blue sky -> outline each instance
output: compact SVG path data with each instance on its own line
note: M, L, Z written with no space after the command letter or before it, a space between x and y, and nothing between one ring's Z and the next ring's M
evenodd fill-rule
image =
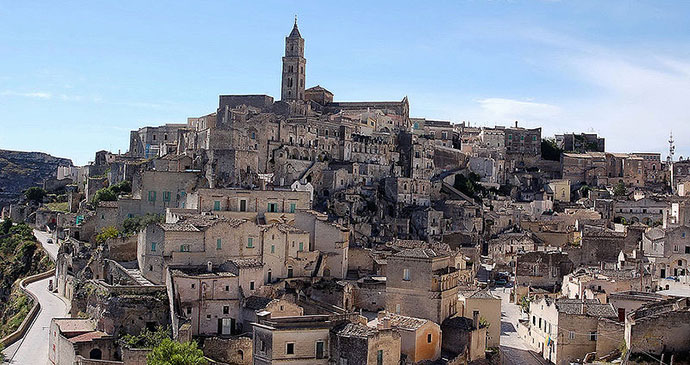
M0 0L0 149L43 151L84 164L99 150L126 151L130 130L143 126L186 121L186 117L203 115L216 109L219 94L267 94L279 97L280 67L284 38L290 31L295 13L306 45L308 87L319 84L334 92L336 100L399 100L408 95L413 116L470 122L477 125L506 125L518 120L522 126L542 126L544 137L555 133L597 131L607 138L607 150L618 152L643 151L667 152L668 133L673 129L678 155L689 156L690 86L690 1L535 1L385 1L337 2L315 1L200 1L178 2L123 1L23 1Z

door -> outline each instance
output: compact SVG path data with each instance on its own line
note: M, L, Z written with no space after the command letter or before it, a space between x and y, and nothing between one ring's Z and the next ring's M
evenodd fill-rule
M317 359L321 359L324 358L324 342L320 341L316 342L316 357Z
M247 201L245 200L240 200L240 212L245 212L247 208L246 209Z
M666 276L666 270L664 269L660 269L660 276L661 278L665 278Z
M234 324L234 319L230 318L223 318L223 319L218 321L222 321L222 325L221 332L219 332L223 335L231 335L233 330Z

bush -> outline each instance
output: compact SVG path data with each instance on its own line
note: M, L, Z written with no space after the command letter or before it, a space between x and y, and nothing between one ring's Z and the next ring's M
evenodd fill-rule
M625 196L627 193L625 186L622 182L619 182L614 188L613 190L614 196Z
M195 341L189 342L179 343L166 338L147 355L147 365L206 365L207 363L203 355L202 350L198 349Z
M98 206L98 203L102 201L116 201L117 199L117 194L113 192L110 188L102 188L95 193L93 199L92 198L92 203L94 206Z
M541 154L543 159L546 160L556 161L560 161L561 155L563 150L559 148L556 144L554 140L548 139L544 139L541 143Z
M116 194L116 195L122 193L130 193L131 191L131 182L126 180L111 186L108 188Z
M46 195L47 193L44 189L37 187L29 187L24 193L27 199L31 201L34 201L40 203Z
M104 243L107 239L116 238L120 235L120 233L116 227L110 226L102 229L101 232L96 235L95 239L97 243Z
M150 331L148 328L144 328L139 335L135 336L127 334L122 337L122 343L126 346L132 348L154 348L164 340L171 338L171 332L169 328L161 326L158 326L155 331Z
M12 220L8 218L9 219L4 220L0 226L0 234L4 235L5 234L9 233L10 228L14 225L13 224Z
M161 223L165 221L162 215L159 215L147 213L147 215L128 218L123 222L123 234L128 235L132 235L137 233L146 227L150 224L155 223Z

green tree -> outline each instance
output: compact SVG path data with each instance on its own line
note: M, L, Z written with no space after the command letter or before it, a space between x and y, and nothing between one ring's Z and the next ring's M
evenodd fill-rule
M614 196L625 196L627 192L624 184L622 183L624 182L619 182L614 188L613 190Z
M33 201L38 202L38 203L42 202L43 198L47 193L44 189L37 187L29 187L24 193L27 199Z
M5 219L0 226L0 234L7 234L10 230L10 229L13 225L13 223L11 219L9 218L7 219Z
M131 191L131 182L126 180L114 185L108 188L116 194L125 193L130 193Z
M147 357L147 365L206 365L207 363L203 355L202 350L197 348L197 344L193 341L191 342L179 343L169 339L164 339L151 351Z
M560 161L561 154L563 150L559 148L556 144L554 140L548 139L544 139L541 143L541 150L542 158L545 160Z
M110 188L102 188L95 193L91 203L95 206L97 206L99 202L104 201L116 201L117 199L117 194L113 192Z
M122 337L122 343L128 347L133 348L153 348L159 344L165 339L171 339L171 332L168 327L158 326L155 331L151 331L147 328L143 329L138 336L127 334Z
M102 229L101 232L96 235L95 239L97 243L104 243L107 239L116 238L120 235L120 233L116 227L110 226Z

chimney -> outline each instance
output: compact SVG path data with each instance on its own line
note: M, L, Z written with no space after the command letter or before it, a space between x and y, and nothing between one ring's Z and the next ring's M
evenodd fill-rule
M208 261L207 264L207 272L209 272L209 273L213 271L213 265L211 261Z
M479 329L479 311L475 310L473 312L473 324L475 329Z
M618 321L621 322L625 322L625 308L618 308Z
M518 128L518 121L515 121L515 128Z
M389 317L384 317L381 323L381 328L378 329L389 329L391 328L390 319Z

